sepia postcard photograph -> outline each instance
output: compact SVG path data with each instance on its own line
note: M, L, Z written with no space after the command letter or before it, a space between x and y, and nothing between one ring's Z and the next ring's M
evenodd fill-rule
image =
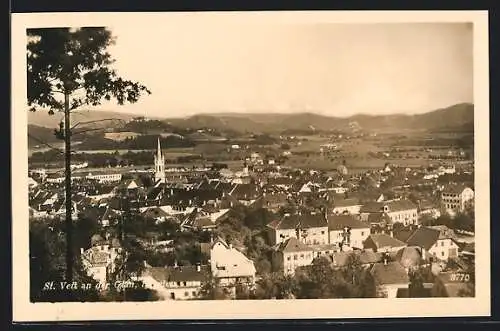
M306 12L103 13L12 14L12 157L13 321L269 319L490 316L490 252L488 14L482 11Z

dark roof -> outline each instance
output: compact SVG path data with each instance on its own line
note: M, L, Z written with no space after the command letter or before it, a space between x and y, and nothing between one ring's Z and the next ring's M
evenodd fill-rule
M374 264L371 270L371 273L375 280L377 284L381 285L390 284L405 284L409 283L409 277L404 267L398 262L389 262L385 265L384 263L378 263Z
M443 190L443 193L460 194L462 193L465 188L467 188L467 186L463 184L449 184L445 186Z
M383 209L384 204L380 202L369 202L361 206L360 211L360 213L380 213Z
M323 214L320 213L316 214L292 214L284 215L281 219L273 221L267 225L267 226L272 228L276 230L281 229L295 229L299 227L308 228L327 227L328 223Z
M360 205L360 203L359 199L355 198L342 198L340 199L335 199L333 204L335 208L336 207L342 207L351 206Z
M410 236L406 242L410 246L415 246L423 248L427 250L431 248L438 240L440 235L440 232L441 231L426 227L420 227Z
M290 186L293 184L293 180L288 177L278 177L276 178L269 178L267 181L268 185L283 185Z
M236 199L241 200L254 200L261 196L261 191L259 186L255 184L237 184L230 193L230 195Z
M394 234L394 238L395 238L403 242L406 242L410 236L414 233L414 230L410 230L402 229L403 230L395 231Z
M370 225L363 222L351 215L332 215L328 217L328 221L329 231L334 231L343 230L346 226L353 229L370 228Z
M152 187L147 191L146 195L146 199L151 200L155 200L159 198L163 190L163 187L159 186L155 186L157 187Z
M165 217L169 216L169 214L165 212L165 211L158 207L152 207L154 208L149 208L142 213L145 217L154 217L152 218L161 217Z
M390 211L392 212L397 211L401 211L406 210L415 209L418 207L412 201L405 199L401 199L403 200L395 200L384 203L384 205L388 206Z
M313 249L301 242L296 238L292 237L293 238L289 238L283 242L278 245L277 248L278 251L287 252L287 253L294 252L313 251Z
M382 213L378 212L380 213L370 213L368 216L368 222L371 223L383 223L383 222L387 223L387 224L392 222L389 216L385 213Z
M216 200L221 198L223 193L221 190L217 189L210 188L206 189L190 189L168 188L161 200L161 205L177 205L181 204L188 205L190 200L192 204L199 204L212 200Z
M181 267L151 267L145 270L150 276L161 283L166 282L173 282L194 281L203 282L208 278L209 268L208 266L201 266L198 272L196 266L183 266Z
M367 241L371 241L375 244L377 248L386 247L403 247L407 245L403 242L386 234L381 233L379 234L371 234L367 239Z

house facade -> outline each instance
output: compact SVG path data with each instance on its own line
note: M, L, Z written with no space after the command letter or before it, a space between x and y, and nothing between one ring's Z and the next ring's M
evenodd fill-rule
M328 217L329 237L329 243L338 245L340 249L346 247L352 249L363 249L364 242L370 235L370 225L361 221L352 215L332 215Z
M213 244L210 251L210 267L213 277L217 279L223 287L233 287L239 284L244 284L251 287L255 285L256 270L253 261L248 258L241 252L231 245L220 239L218 239Z
M420 227L413 232L409 237L406 242L408 246L413 246L421 248L423 258L426 259L432 257L439 260L446 261L458 257L458 246L449 230L450 229L444 229L428 227Z
M447 213L451 214L455 214L458 212L462 212L474 205L474 192L471 188L464 186L451 185L446 187L445 187L441 193L441 206Z
M207 266L171 266L163 268L163 267L148 267L141 278L146 287L156 291L162 300L190 300L199 299L201 295L201 290L203 283L207 280L210 273L210 268Z
M290 238L296 238L307 245L323 245L329 243L328 223L324 215L320 213L311 213L302 212L293 214L289 213L285 214L280 219L273 221L267 225L270 241L274 245L278 244Z
M273 252L272 263L274 270L282 272L287 275L293 275L298 267L301 267L310 265L315 257L314 249L306 245L296 238L292 237L277 245L276 246Z

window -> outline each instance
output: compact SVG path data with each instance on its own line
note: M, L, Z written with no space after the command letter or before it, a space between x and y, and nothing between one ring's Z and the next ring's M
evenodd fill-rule
M300 258L304 258L304 254L300 254Z
M442 241L441 244L442 248L444 245L444 241Z
M325 231L321 231L322 236L324 233L325 235Z
M180 286L182 284L179 282L177 282L177 286Z
M195 291L193 291L192 294L193 298L194 297L197 295Z
M296 255L294 255L294 260L297 260L298 258L298 256Z
M364 236L364 231L362 231L361 234L361 236Z
M189 292L185 292L184 295L186 297L190 296L189 295Z
M183 283L183 286L187 286L187 284L185 280Z
M290 255L289 257L288 255L287 260L290 261L291 259Z
M441 256L444 257L445 253L443 252L441 252Z

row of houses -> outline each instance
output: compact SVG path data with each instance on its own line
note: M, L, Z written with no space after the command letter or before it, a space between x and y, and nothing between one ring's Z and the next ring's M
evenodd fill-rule
M156 291L161 300L183 300L198 299L202 297L202 286L212 280L221 288L227 291L229 296L234 296L237 285L244 285L251 289L255 287L256 271L253 261L249 259L241 252L220 238L209 244L210 261L207 265L182 266L178 265L162 267L151 267L145 263L145 271L135 278L142 281L146 288ZM87 273L103 285L108 284L110 274L116 270L123 261L126 253L116 239L110 240L97 240L90 249L80 251L82 263Z

